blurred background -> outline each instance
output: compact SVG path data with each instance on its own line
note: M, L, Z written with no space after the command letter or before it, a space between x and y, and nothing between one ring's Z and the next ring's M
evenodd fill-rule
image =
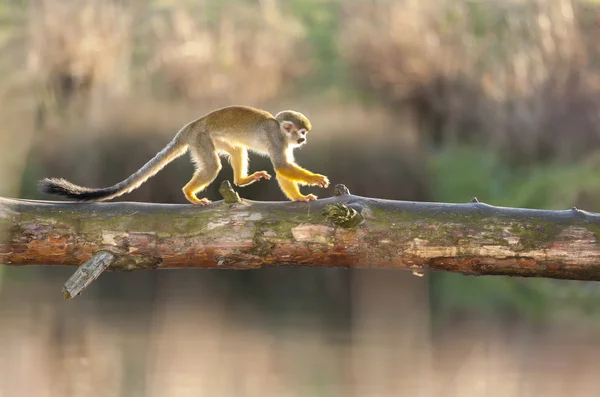
M600 3L596 0L378 0L1 0L0 9L0 197L46 198L36 192L37 179L54 176L95 187L109 186L130 175L162 148L183 124L219 107L238 103L276 112L290 108L307 114L314 126L308 145L296 153L300 164L347 186L353 194L399 200L466 202L474 196L493 205L554 209L578 208L600 212ZM595 396L600 386L600 290L597 283L430 273L421 278L400 271L292 268L233 271L184 270L106 273L75 301L63 301L60 290L73 268L0 267L0 396L461 396ZM193 172L186 155L122 200L185 203L181 190ZM284 200L274 180L239 189L240 196L256 200ZM219 182L232 176L227 165L206 195L217 200ZM273 170L268 159L251 156L251 170ZM325 198L334 190L302 188Z

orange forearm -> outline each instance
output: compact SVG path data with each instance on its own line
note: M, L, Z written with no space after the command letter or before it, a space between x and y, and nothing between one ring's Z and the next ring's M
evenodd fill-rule
M285 167L279 168L275 168L276 173L284 177L295 182L306 183L311 183L311 178L316 175L309 171L295 165L290 164Z
M290 180L284 177L278 172L277 179L281 189L288 199L295 201L303 201L305 202L318 199L316 198L318 197L312 194L307 195L303 195L300 191L296 182Z
M278 173L277 175L277 179L279 183L281 189L288 199L293 200L297 200L303 198L303 196L299 189L297 184L291 180L287 179Z

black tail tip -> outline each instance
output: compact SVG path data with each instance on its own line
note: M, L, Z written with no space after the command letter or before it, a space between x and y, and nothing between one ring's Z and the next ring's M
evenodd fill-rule
M91 189L72 184L71 182L61 178L46 178L38 181L38 190L43 193L60 196L80 201L101 201L113 193L113 189Z
M46 178L38 181L38 190L43 193L52 194L57 195L55 194L61 195L65 193L64 185L67 181L60 179L50 178Z

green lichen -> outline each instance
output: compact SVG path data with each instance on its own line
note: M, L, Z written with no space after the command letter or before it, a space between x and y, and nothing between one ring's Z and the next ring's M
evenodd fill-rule
M293 227L297 226L297 223L284 220L279 221L271 220L261 221L256 223L253 240L253 246L252 253L259 256L267 256L275 246L277 241L292 239L293 236L291 231Z
M267 256L275 246L273 242L266 238L260 233L256 233L255 237L253 239L253 243L252 254L263 257Z
M546 247L550 243L556 240L557 237L564 228L562 225L544 221L538 219L527 222L517 223L513 223L509 225L508 230L513 236L519 238L519 242L515 250L520 251L528 251L534 249L538 249Z
M592 223L586 223L585 226L590 232L594 234L596 241L596 242L600 242L600 225Z
M283 220L263 221L258 225L257 229L264 231L268 229L271 233L275 235L277 239L293 239L292 228L297 226L300 222L294 222L281 219Z
M200 233L207 230L210 223L215 221L214 214L199 211L191 216L183 216L166 213L162 213L123 215L101 218L90 218L82 219L80 233L90 236L96 237L101 236L103 232L111 230L136 231L153 231L160 230L160 233L167 234L175 234L182 237L198 235Z
M435 245L450 246L461 244L467 244L471 241L480 246L483 240L486 244L504 246L516 251L526 251L544 247L556 240L565 227L583 225L583 222L574 222L570 220L553 219L549 221L541 217L536 216L520 220L508 219L483 211L472 211L466 212L454 211L436 212L428 210L418 211L386 211L373 205L370 209L372 214L369 218L369 228L378 229L378 223L389 231L391 238L395 238L399 241L405 241L417 238L430 241L435 241ZM595 234L596 238L600 238L600 226L585 224L587 228ZM518 244L509 244L508 237L518 238Z

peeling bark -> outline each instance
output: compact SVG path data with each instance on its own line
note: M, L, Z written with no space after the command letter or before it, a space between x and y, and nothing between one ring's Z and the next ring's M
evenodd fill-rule
M600 280L600 215L576 209L557 211L494 207L474 200L463 204L428 203L381 200L350 195L341 189L338 196L306 203L294 202L255 202L246 200L230 203L220 201L205 207L191 205L134 203L125 202L96 204L21 200L0 198L0 263L8 265L81 265L99 251L110 251L117 258L108 269L129 270L144 268L203 268L248 269L266 266L330 266L354 268L394 268L411 270L417 274L427 270L442 270L467 274L526 276L589 280Z

